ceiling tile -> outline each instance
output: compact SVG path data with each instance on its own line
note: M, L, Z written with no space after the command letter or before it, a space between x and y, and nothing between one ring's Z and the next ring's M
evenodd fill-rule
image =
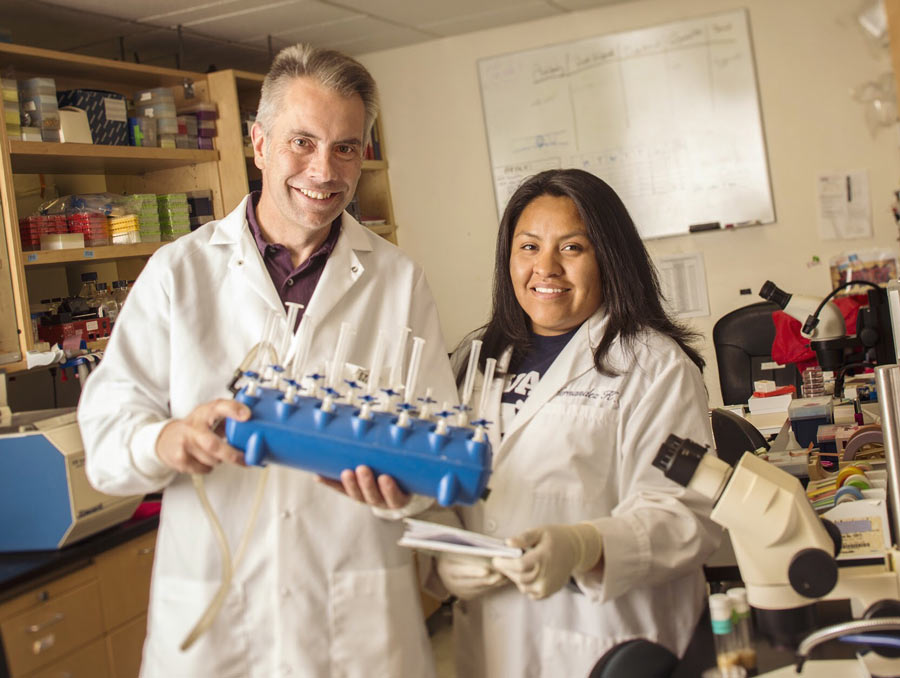
M554 4L571 11L576 11L589 9L626 2L628 0L553 0Z
M351 8L375 18L380 18L398 25L417 27L469 15L512 7L522 3L515 0L452 0L444 2L412 0L341 0L341 5L347 8Z
M354 22L353 30L342 39L333 39L328 41L328 46L352 54L359 54L417 43L433 39L434 35L412 28L370 18L362 18Z
M510 25L516 23L538 19L562 13L560 9L539 0L531 2L523 3L510 6L494 8L466 15L462 15L437 22L419 25L418 28L443 36L456 35L469 32Z
M314 30L320 25L349 20L359 16L350 11L309 0L268 6L249 13L206 20L190 24L191 29L201 33L218 36L249 43L265 43L267 36L271 34L275 36L298 30Z

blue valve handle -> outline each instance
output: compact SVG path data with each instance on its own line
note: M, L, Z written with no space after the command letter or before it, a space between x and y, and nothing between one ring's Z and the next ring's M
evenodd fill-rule
M252 416L246 423L227 418L225 430L228 443L244 451L246 463L259 466L272 463L310 471L338 481L342 471L366 464L376 474L391 475L405 492L435 497L441 505L473 504L485 494L491 470L492 451L488 441L475 442L472 429L449 426L445 436L434 433L435 423L412 418L408 427L398 427L396 415L372 411L370 419L359 419L359 408L337 403L331 412L322 412L320 399L297 395L292 404L285 402L281 390L259 388L256 395L248 395L245 387L234 398L251 408Z

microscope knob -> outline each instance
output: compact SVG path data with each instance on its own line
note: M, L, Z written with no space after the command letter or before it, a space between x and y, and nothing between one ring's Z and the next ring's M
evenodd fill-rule
M793 589L802 596L814 599L820 598L828 594L835 587L838 577L838 568L833 556L822 549L814 548L807 548L799 551L791 560L788 570L788 579Z
M831 521L825 518L820 518L821 521L834 545L834 557L836 558L840 553L842 545L842 536L839 528Z

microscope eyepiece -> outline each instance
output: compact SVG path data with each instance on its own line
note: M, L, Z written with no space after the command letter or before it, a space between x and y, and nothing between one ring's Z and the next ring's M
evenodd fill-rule
M776 286L771 280L765 282L759 292L759 296L766 300L774 302L782 309L786 308L791 299L792 295L785 292Z

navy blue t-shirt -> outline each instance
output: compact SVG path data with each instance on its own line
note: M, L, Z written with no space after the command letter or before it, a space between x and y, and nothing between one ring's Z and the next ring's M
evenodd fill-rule
M507 430L512 420L532 391L563 349L578 330L578 326L567 333L554 336L547 336L532 334L530 350L521 363L506 379L501 400L501 434Z

